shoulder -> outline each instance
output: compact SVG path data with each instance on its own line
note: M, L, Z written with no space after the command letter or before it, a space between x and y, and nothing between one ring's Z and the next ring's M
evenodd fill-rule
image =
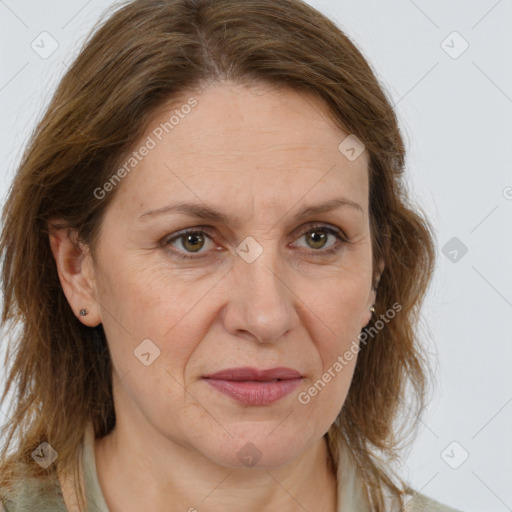
M66 512L66 508L58 482L54 482L33 478L26 478L17 482L13 487L8 489L0 488L0 512Z
M426 496L422 494L417 493L412 495L407 503L406 510L408 512L461 512L457 510L447 506Z

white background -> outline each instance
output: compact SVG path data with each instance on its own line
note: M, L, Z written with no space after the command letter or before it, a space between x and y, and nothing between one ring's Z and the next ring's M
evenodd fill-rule
M408 147L408 181L414 201L426 211L437 232L437 268L424 312L422 339L428 346L438 375L434 398L424 416L416 443L407 458L403 472L416 490L466 512L512 512L512 271L512 58L512 0L453 1L395 0L384 2L376 0L309 0L310 4L324 12L351 36L373 66L397 108ZM107 0L39 1L0 0L0 186L3 199L26 141L57 82L72 59L86 34L111 2ZM30 46L46 30L59 46L46 60L40 57ZM455 236L468 250L453 263L455 245L442 249ZM466 451L470 456L456 469L451 468L461 462Z

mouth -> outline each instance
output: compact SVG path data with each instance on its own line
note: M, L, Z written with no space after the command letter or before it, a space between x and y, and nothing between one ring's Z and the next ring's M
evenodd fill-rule
M263 406L276 402L292 392L301 383L303 376L297 371L289 368L281 367L266 370L248 367L228 369L201 377L204 381L216 390L230 397L240 403L253 406Z

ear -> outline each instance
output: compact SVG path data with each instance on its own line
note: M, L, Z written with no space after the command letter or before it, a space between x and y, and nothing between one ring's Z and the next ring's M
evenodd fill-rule
M376 283L377 283L374 288L373 284L369 294L368 301L366 305L366 309L364 312L362 322L362 328L368 324L372 317L372 313L369 309L375 304L377 295L378 281L379 281L385 266L384 260L381 258L379 261L379 270L377 275L375 279Z
M77 232L68 228L58 227L58 221L54 220L48 224L50 246L56 263L59 279L64 293L72 309L79 320L85 325L95 327L101 323L101 315L96 298L96 287L93 261L88 247L78 240ZM83 316L79 314L82 309L87 309L88 314Z

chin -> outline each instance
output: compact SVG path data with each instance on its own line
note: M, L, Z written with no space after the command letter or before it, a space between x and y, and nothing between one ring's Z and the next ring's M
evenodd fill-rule
M307 446L304 442L304 436L297 432L290 436L268 434L276 427L275 423L270 429L261 429L260 433L253 435L241 435L230 437L219 442L217 449L212 452L211 448L203 453L215 463L224 467L242 469L278 469L292 461L305 450Z

